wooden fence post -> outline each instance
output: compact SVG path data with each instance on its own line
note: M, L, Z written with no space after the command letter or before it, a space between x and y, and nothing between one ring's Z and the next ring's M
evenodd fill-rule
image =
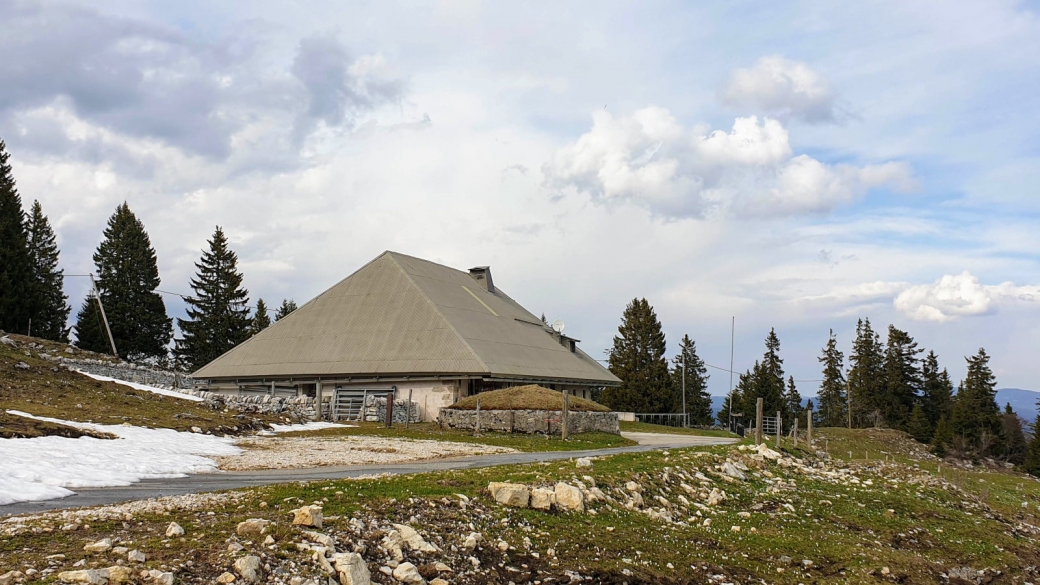
M756 424L755 439L756 445L760 445L762 442L763 420L763 398L758 398L756 405Z
M780 446L781 430L782 432L781 425L781 414L778 410L776 418L776 427L775 425L776 433L776 447L778 450Z
M567 440L568 436L569 416L569 394L565 390L563 396L562 423L561 436L562 440Z
M792 431L792 435L794 443L794 447L797 448L798 446L798 424L799 420L798 420L797 415L794 420L794 423Z
M476 413L475 430L475 434L479 435L480 431L480 399L478 398L476 405Z
M386 427L389 428L392 426L393 411L394 405L394 392L387 392L386 420Z
M812 421L813 413L812 407L807 410L807 445L811 451L812 450L813 430L813 425Z

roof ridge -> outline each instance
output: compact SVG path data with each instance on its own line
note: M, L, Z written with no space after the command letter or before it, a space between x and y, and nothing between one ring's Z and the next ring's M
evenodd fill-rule
M442 320L456 337L466 348L483 369L485 373L491 373L491 370L487 364L479 355L445 315L414 280L411 274L401 266L395 257L396 253L391 252L387 254L393 263L413 287L421 297Z

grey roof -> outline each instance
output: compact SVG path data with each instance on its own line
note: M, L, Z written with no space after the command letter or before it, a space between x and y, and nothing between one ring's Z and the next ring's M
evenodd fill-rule
M577 381L610 386L621 381L580 349L573 353L540 320L496 287L490 293L468 273L414 257L388 251L276 323L195 372L195 378L215 380L255 378L423 375L461 375Z

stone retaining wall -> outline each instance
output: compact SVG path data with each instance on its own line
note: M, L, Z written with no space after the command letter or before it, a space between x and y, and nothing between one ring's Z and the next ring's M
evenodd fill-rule
M480 430L527 433L537 433L559 435L562 430L562 411L526 410L481 410L479 416ZM620 434L620 430L617 413L611 412L580 412L571 411L569 415L568 433L573 434L591 432L600 432ZM477 410L441 409L438 421L442 426L461 429L475 429L477 421Z

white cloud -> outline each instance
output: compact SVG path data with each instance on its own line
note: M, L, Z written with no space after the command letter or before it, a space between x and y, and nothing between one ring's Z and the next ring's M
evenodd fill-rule
M912 286L899 294L895 299L894 304L897 309L913 319L944 322L956 319L963 316L972 316L988 314L994 312L999 304L1019 302L1040 302L1040 286L1016 286L1010 282L1005 282L998 285L985 285L967 271L957 275L945 275L933 284Z
M724 86L720 88L718 94L721 101L728 105L745 108L753 108L765 113L784 118L794 118L813 123L832 122L837 119L835 100L836 96L827 79L804 63L787 59L781 56L774 55L760 58L751 69L741 68L734 70Z
M570 189L591 194L595 201L633 201L660 215L676 217L704 216L730 212L740 215L756 215L827 211L838 205L854 202L872 188L888 186L904 191L913 187L909 166L894 161L874 166L829 165L804 154L793 156L787 129L776 119L736 118L731 131L709 131L705 128L684 129L665 108L648 107L626 117L616 117L606 112L593 113L593 127L571 144L558 149L542 169L548 187L563 191Z

